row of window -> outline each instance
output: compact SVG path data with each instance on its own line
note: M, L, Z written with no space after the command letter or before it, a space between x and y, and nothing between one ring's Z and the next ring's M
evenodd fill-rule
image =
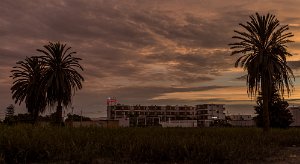
M118 110L195 110L195 108L193 107L161 107L141 106L134 107L126 106L117 106L113 109Z
M126 112L122 111L116 111L116 115L127 115L131 114L136 115L177 115L175 114L184 115L194 115L194 112L134 112L124 111ZM113 110L112 112L114 113Z

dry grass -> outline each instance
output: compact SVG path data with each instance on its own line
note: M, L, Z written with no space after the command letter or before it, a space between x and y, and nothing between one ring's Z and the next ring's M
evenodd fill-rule
M119 128L115 129L93 128L42 127L36 127L29 125L22 125L10 126L0 125L0 157L7 162L19 163L38 162L52 162L67 161L77 163L88 163L102 159L118 162L156 163L161 162L165 163L176 162L198 163L200 161L204 163L235 163L243 161L251 161L262 160L275 154L283 147L294 145L300 145L300 129L290 129L286 130L274 129L268 134L264 134L260 129L254 128L171 128L167 129L159 128Z

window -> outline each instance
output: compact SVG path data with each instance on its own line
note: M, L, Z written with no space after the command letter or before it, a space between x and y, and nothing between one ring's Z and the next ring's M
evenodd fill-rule
M206 110L201 110L200 113L203 114L208 114L208 111Z

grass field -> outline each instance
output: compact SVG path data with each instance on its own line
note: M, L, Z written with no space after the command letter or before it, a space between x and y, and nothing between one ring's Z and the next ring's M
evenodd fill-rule
M277 153L281 148L294 145L300 146L300 129L290 129L286 130L276 129L272 129L270 133L264 134L261 129L253 128L148 128L118 128L114 129L94 128L41 127L36 127L29 125L22 125L10 126L0 125L0 162L6 160L7 163L52 162L59 162L66 161L76 163L89 163L101 160L129 163L156 163L160 162L165 163L173 162L202 163L214 163L231 162L235 163L245 161L251 161L262 160Z

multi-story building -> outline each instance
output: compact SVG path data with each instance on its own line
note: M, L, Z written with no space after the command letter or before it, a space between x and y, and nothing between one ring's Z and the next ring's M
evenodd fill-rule
M154 105L148 106L136 105L132 106L128 105L124 105L113 103L108 103L107 110L107 115L108 119L128 120L130 126L159 126L163 122L169 122L176 120L197 120L199 126L208 126L212 121L221 119L225 120L224 108L223 105L215 104L208 104L193 106L186 106L188 105L180 106L170 106L172 105L160 106Z
M160 122L165 122L171 120L195 120L196 118L196 114L195 107L191 106L158 106L154 105L150 106L146 106L136 105L133 106L117 104L113 105L107 106L107 115L109 119L120 119L125 118L129 119L131 127L132 126L148 126L159 125Z
M197 118L197 120L198 126L203 127L209 127L214 121L219 120L225 120L225 112L224 114L225 108L223 104L202 104L200 105L196 105L196 109L197 113L196 112Z

